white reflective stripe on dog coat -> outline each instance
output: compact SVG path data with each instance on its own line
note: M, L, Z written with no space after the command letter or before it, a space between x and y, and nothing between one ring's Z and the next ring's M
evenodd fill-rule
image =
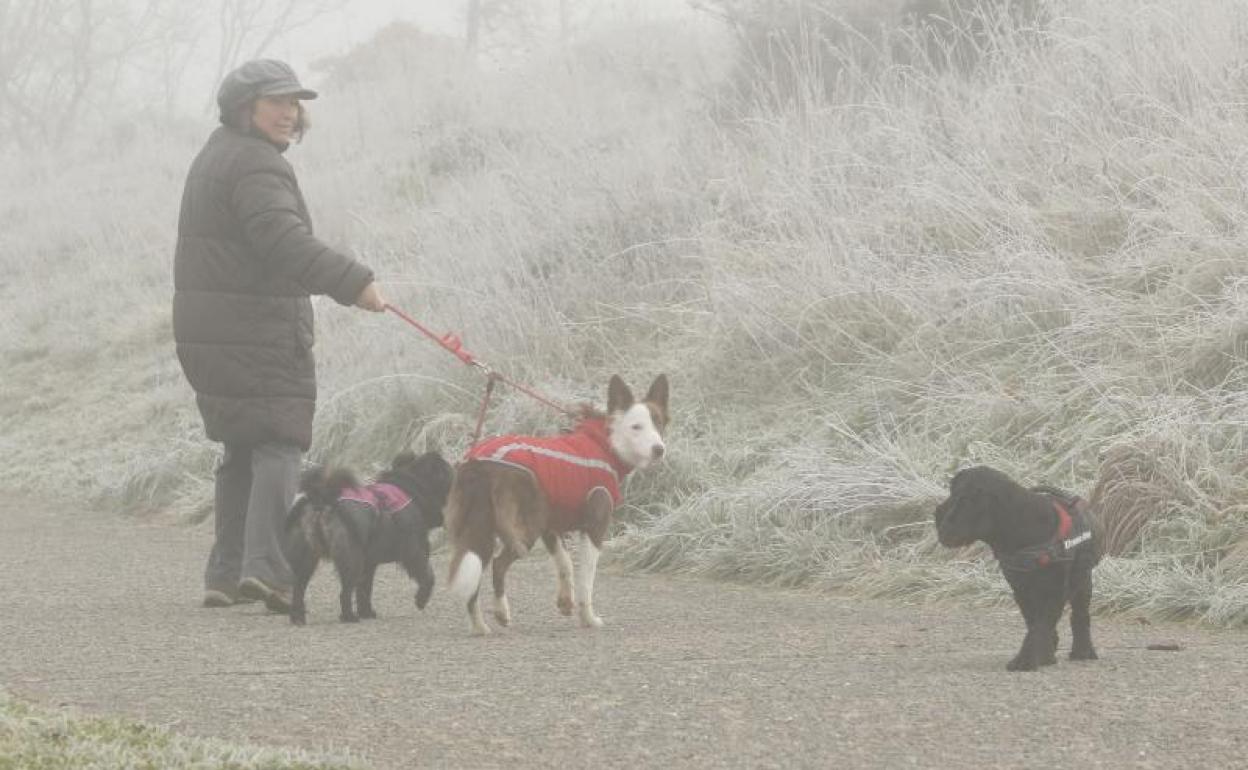
M484 440L469 450L468 458L501 463L524 469L534 477L552 509L565 516L579 512L593 489L602 488L609 493L615 506L621 501L620 480L632 470L611 451L604 419L583 420L571 433L548 437L506 435Z

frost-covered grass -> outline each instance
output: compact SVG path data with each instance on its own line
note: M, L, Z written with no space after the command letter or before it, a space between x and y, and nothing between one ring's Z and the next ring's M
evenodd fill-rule
M899 64L839 68L835 86L780 105L740 101L726 47L703 28L638 29L506 75L450 74L327 86L306 144L291 151L324 238L350 246L379 273L390 299L438 330L454 330L485 361L561 400L602 399L605 380L616 370L642 387L659 370L672 376L674 420L667 463L630 481L620 534L608 550L622 565L920 600L1005 601L1004 584L978 550L950 553L936 546L928 519L950 473L966 464L990 463L1028 483L1053 482L1094 496L1106 515L1114 553L1097 572L1099 609L1240 625L1248 608L1248 506L1244 469L1248 324L1246 8L1230 0L1126 3L1062 3L1040 36L998 32L973 73ZM194 517L206 513L213 459L169 343L169 264L182 174L201 137L169 132L122 157L6 159L0 261L9 278L0 290L2 484L72 489L124 510ZM319 304L322 396L313 458L376 468L407 443L460 453L471 431L482 380L397 321ZM490 412L489 430L554 430L556 416L521 396L503 393Z
M91 717L65 711L35 707L0 691L0 770L87 770L95 768L148 768L166 770L348 770L362 766L350 760L319 756L303 751L274 749L232 744L224 741L186 737L162 728L122 719Z

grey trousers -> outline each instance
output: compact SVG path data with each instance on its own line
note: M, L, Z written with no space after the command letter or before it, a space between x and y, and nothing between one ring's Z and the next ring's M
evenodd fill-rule
M280 444L244 445L226 444L221 462L216 471L215 492L215 540L205 572L205 588L234 595L241 579L256 578L275 589L286 591L292 587L293 576L281 550L281 538L286 516L297 493L302 454L297 446Z

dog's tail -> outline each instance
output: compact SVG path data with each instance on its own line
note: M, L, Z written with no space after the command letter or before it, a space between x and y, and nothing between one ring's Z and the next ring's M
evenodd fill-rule
M323 468L312 470L304 474L300 486L300 491L304 493L312 504L320 506L330 505L337 501L343 490L359 486L359 482L350 470L343 468Z
M452 553L447 584L449 591L458 598L467 601L478 591L484 567L492 555L494 540L491 484L480 463L469 459L457 471L445 511L445 525Z
M341 468L314 467L304 472L301 478L299 490L302 496L292 508L287 518L286 526L289 527L297 523L309 505L318 508L325 508L335 504L343 490L359 486L357 479L350 470Z
M483 570L483 565L480 557L473 551L457 550L451 561L448 589L456 598L466 601L478 591Z

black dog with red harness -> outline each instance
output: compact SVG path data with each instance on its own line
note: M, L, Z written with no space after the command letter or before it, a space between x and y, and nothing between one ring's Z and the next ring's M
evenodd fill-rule
M990 545L1026 622L1027 630L1020 652L1006 665L1010 671L1029 671L1055 663L1058 638L1056 627L1068 602L1071 606L1072 660L1093 660L1098 658L1091 640L1089 611L1092 591L1092 571L1101 558L1094 518L1088 504L1079 497L1052 487L1025 488L996 469L981 466L960 471L950 482L950 496L936 508L935 517L938 539L946 547L962 547L980 540Z

